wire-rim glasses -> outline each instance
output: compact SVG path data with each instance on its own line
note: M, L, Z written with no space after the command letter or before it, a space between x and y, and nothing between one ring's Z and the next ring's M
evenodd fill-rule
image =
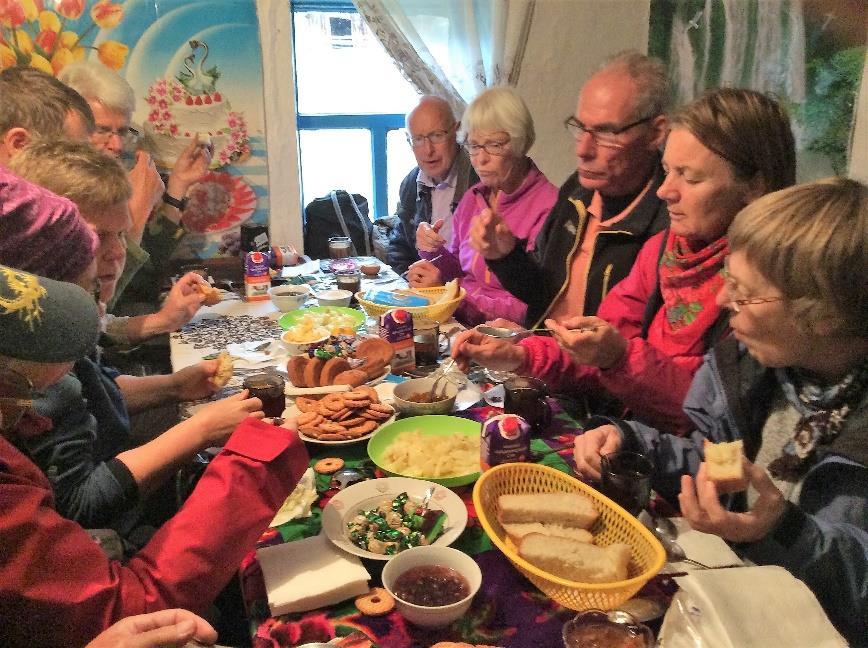
M471 143L466 139L462 145L471 157L478 155L480 151L484 150L487 154L498 157L507 155L507 150L511 139L509 137L504 141L489 141L479 144Z
M743 306L784 301L786 298L782 296L759 297L741 298L736 299L734 296L738 288L737 284L730 274L728 268L728 259L726 259L721 273L724 279L724 290L726 291L727 303L730 309L736 313L740 313Z
M596 146L614 149L621 149L626 148L624 144L617 140L617 136L639 125L655 119L658 115L650 115L620 127L616 128L606 128L598 129L586 127L573 116L567 117L564 121L564 126L573 136L576 140L580 139L585 132L590 135Z
M436 146L445 142L450 135L454 126L454 125L448 129L433 131L424 135L418 135L414 136L408 131L405 132L405 137L412 148L418 148L426 144L426 142Z
M104 143L110 140L112 136L116 135L124 145L131 145L136 143L140 137L140 132L136 129L132 127L124 127L115 129L110 127L97 125L92 137L99 142Z

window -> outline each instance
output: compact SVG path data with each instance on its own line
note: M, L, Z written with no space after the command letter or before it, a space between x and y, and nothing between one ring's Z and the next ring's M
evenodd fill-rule
M404 113L418 100L418 93L402 75L349 1L343 0L291 0L293 24L302 194L303 205L338 188L365 195L369 202L371 219L394 213L400 182L417 163L403 133Z

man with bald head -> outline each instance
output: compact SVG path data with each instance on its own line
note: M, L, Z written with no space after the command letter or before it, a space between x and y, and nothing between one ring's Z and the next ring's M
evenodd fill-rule
M459 125L448 102L436 96L422 96L415 108L408 113L406 119L407 138L418 164L402 181L399 192L399 203L396 214L399 222L390 242L387 259L395 271L401 273L420 258L415 243L417 226L423 222L431 223L448 242L451 231L451 216L466 189L479 181L467 155L456 139Z
M561 187L558 199L538 235L532 252L525 252L525 243L516 239L496 213L482 212L471 230L470 240L507 290L528 304L525 326L536 327L547 318L562 320L573 316L594 315L606 293L628 274L639 251L647 239L669 225L666 203L655 195L664 177L659 154L668 132L665 114L668 84L662 62L631 50L611 57L582 87L575 114L565 119L565 127L573 136L578 168Z

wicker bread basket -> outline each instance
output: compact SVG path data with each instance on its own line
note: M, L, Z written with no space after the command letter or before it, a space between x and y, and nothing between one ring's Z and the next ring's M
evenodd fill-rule
M546 595L565 607L579 611L590 609L611 610L632 597L665 564L665 552L658 540L634 517L618 505L589 486L562 472L546 466L528 463L509 463L496 466L484 472L474 486L473 501L480 522L495 545L502 551L518 570ZM581 493L589 498L601 516L591 529L596 544L605 546L620 541L632 547L628 579L610 583L584 583L568 580L542 570L520 557L497 518L499 494L550 493L554 492Z
M460 288L458 297L442 303L436 303L446 290L444 286L438 287L413 289L412 293L417 293L429 299L431 303L425 306L411 307L378 304L364 299L364 292L357 292L355 296L367 316L378 318L389 310L396 308L401 308L411 313L414 318L426 318L442 323L448 320L458 307L466 294L465 288Z

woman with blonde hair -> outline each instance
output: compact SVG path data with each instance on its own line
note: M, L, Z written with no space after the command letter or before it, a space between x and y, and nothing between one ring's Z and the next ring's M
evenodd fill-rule
M612 397L647 422L670 431L688 432L689 424L680 407L705 352L726 333L728 315L714 300L723 283L723 261L728 251L726 231L740 209L765 193L789 186L795 181L794 141L787 114L777 101L757 91L738 89L711 90L673 115L662 162L667 177L656 193L667 202L671 227L649 239L641 250L629 275L609 292L595 315L545 321L555 338L533 336L516 344L484 337L475 330L460 334L453 345L453 355L465 365L470 359L494 369L510 371L543 379L551 388L579 390L591 402L610 402Z
M485 259L469 244L470 227L474 219L486 209L495 210L505 221L517 238L525 239L527 250L532 250L536 236L557 197L557 188L550 183L527 155L535 139L533 120L524 102L516 92L507 88L492 88L479 95L467 108L461 122L465 148L480 181L465 193L453 215L451 241L446 241L438 232L443 223L420 223L416 236L416 245L422 259L409 267L407 278L412 287L437 286L456 278L467 295L455 315L462 324L473 326L489 319L500 318L524 321L527 305L509 293L487 267Z
M600 455L622 449L643 452L656 465L652 486L665 497L678 497L682 513L693 528L721 536L753 563L783 566L810 587L839 631L855 645L863 645L868 633L868 333L868 248L868 187L853 180L837 178L789 188L763 197L741 211L730 228L726 279L717 296L718 305L729 310L734 336L713 348L695 377L684 405L695 431L681 439L635 422L618 421L589 430L575 440L576 469L587 478L599 478ZM745 458L743 465L749 491L721 497L716 484L707 478L703 441L743 441Z

